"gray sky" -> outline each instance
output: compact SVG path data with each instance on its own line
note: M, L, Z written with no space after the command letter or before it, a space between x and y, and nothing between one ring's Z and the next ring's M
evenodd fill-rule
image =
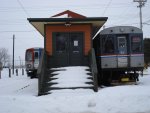
M106 22L105 26L108 27L119 25L130 25L134 26L139 27L139 8L137 8L138 4L132 0L0 0L0 48L4 47L8 49L9 53L12 58L12 38L14 33L15 35L15 57L16 63L18 59L19 61L19 55L23 61L24 60L25 49L32 47L43 47L43 37L36 31L34 27L31 26L27 20L27 18L47 18L52 16L65 10L70 10L86 16L89 17L108 17L108 21ZM147 23L148 24L143 24L143 28L144 38L146 37L150 37L150 1L148 0L147 1L144 8L142 8L143 14L143 23Z

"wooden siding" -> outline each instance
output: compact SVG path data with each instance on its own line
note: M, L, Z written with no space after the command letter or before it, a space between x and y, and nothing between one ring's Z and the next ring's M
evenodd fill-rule
M92 41L91 36L91 27L90 23L89 25L84 25L80 24L82 25L73 25L69 26L61 25L46 25L45 30L46 36L45 34L46 38L46 50L48 53L48 55L52 55L52 49L53 51L52 46L52 33L55 32L83 32L84 34L84 55L88 55L88 53L91 48L91 39Z

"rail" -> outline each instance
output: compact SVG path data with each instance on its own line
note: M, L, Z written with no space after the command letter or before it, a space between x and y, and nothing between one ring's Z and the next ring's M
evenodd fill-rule
M89 53L89 57L90 67L93 79L94 85L94 91L97 92L98 90L98 82L97 77L98 73L96 59L95 52L96 51L92 48L90 52Z
M42 56L40 60L39 66L37 71L38 79L38 94L39 96L43 94L44 92L44 85L43 87L44 83L44 77L46 76L47 70L47 61L46 63L47 59L47 55L45 51L43 51L42 54Z

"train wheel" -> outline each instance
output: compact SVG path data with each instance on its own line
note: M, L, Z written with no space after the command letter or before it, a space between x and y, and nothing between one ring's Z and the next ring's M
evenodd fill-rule
M27 77L30 77L30 73L27 73Z
M33 71L30 76L31 79L35 78L34 71Z
M33 78L37 78L37 71L33 71L30 78L33 79Z
M106 86L110 86L111 84L111 72L107 71L104 71L102 77L102 84Z

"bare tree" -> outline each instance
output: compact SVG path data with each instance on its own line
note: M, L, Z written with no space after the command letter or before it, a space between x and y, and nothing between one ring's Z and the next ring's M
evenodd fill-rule
M0 48L0 62L2 62L4 67L5 66L6 66L9 61L10 61L10 57L8 53L8 50L5 48Z

